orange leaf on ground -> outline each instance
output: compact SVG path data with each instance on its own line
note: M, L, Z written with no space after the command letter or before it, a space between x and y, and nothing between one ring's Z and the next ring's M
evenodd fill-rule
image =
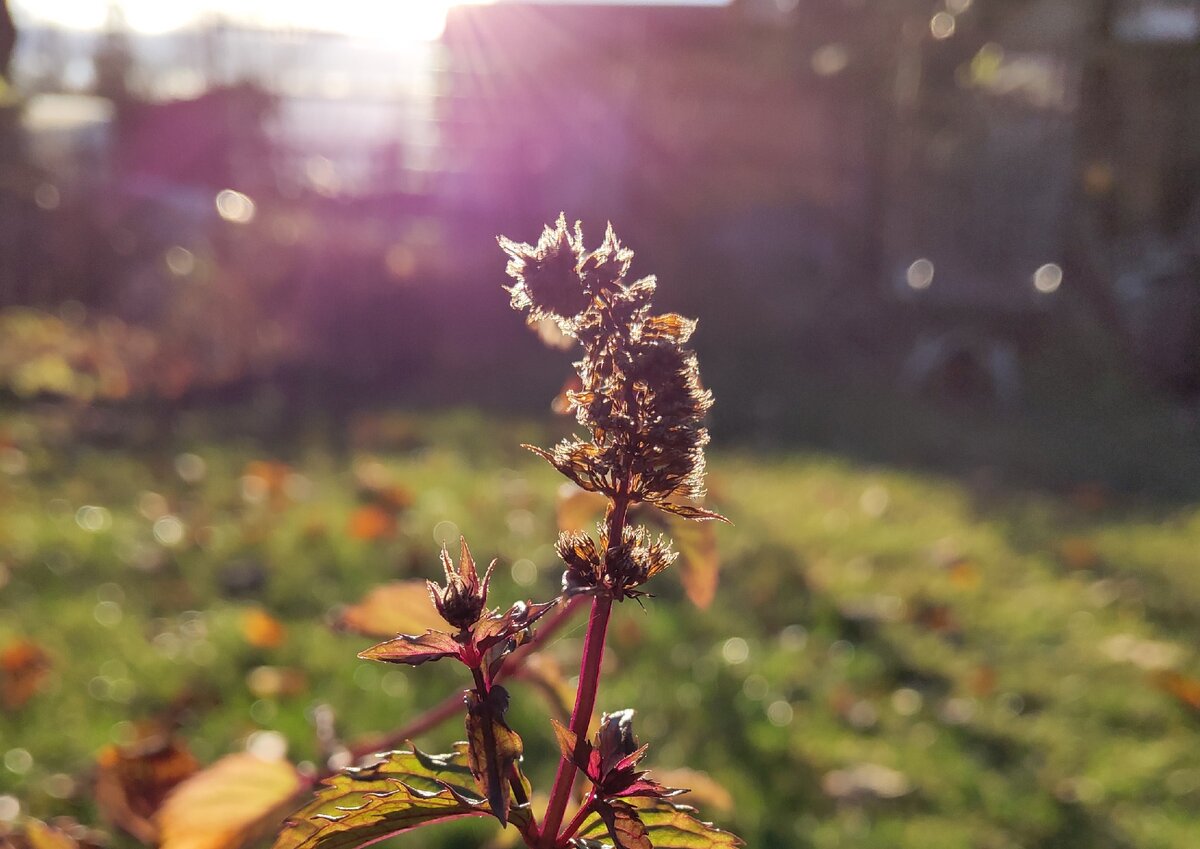
M281 646L287 639L287 629L282 623L260 608L252 608L243 615L242 628L245 639L249 644L258 648L275 648Z
M376 504L368 504L358 508L351 513L348 525L348 534L357 540L374 541L390 537L396 532L396 517L392 512Z
M1082 570L1093 569L1100 565L1100 555L1091 541L1081 537L1069 537L1060 541L1058 547L1059 556L1064 565L1071 569Z
M104 818L144 843L155 843L160 835L151 818L168 794L182 781L196 772L200 765L181 739L154 726L146 726L140 730L138 738L134 743L124 746L108 745L98 753L94 796Z
M335 617L334 623L336 627L371 637L388 638L401 634L415 635L444 628L445 624L431 601L425 581L414 580L389 583L372 589L363 600L340 611Z
M266 760L254 754L244 752L227 756L177 786L165 801L155 818L161 834L161 849L234 849L246 845L281 824L298 794L307 784L293 766L285 760Z
M51 666L49 656L39 645L27 640L19 640L6 646L0 653L0 702L6 710L13 711L20 709L38 692L45 680Z
M1174 671L1163 671L1155 674L1152 679L1159 688L1173 696L1185 705L1194 710L1200 711L1200 680Z

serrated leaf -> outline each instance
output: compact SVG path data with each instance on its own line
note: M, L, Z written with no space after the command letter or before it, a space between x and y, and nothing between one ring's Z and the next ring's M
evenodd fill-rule
M614 844L614 849L654 849L646 827L635 808L628 804L616 802L602 802L596 804L596 811L605 824Z
M463 647L449 634L436 630L430 630L419 636L401 635L360 652L357 656L362 659L404 664L416 666L424 663L458 655Z
M741 839L708 823L696 818L694 809L659 801L650 805L637 808L638 817L645 827L647 836L654 849L733 849L745 845ZM606 824L598 814L593 814L585 822L576 836L580 846L598 845L615 849Z
M444 627L444 623L432 603L424 580L394 582L374 588L358 603L342 610L335 618L335 627L370 637L389 638L399 634L419 634Z
M283 760L267 760L247 752L227 756L178 785L167 798L155 816L160 835L160 849L232 849L248 844L265 831L277 825L305 783L291 763Z
M450 754L428 755L414 749L385 753L377 763L347 770L324 781L311 801L290 817L274 845L274 849L350 849L433 822L466 816L490 816L486 800L480 796L468 764L467 745L460 742Z
M586 771L589 756L592 750L591 744L585 740L580 747L576 734L555 719L550 719L563 759L574 763L582 769ZM576 752L579 748L578 758Z
M653 772L655 779L669 786L683 788L687 788L678 798L681 803L706 809L714 808L725 813L733 812L734 799L727 789L706 772L685 768L670 769L666 770L656 768Z

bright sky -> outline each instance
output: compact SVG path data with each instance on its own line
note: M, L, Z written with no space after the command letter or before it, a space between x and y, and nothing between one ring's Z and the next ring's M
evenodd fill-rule
M332 32L398 42L428 41L439 37L444 26L447 10L454 5L492 2L496 0L323 0L110 0L11 0L10 5L19 22L36 22L83 30L103 30L112 7L121 11L129 28L142 33L157 33L185 27L208 16L219 15L235 22L272 28L296 28ZM729 0L615 0L627 3L656 3L676 5L721 5Z
M114 0L11 0L11 6L18 21L46 23L81 30L96 30L105 28L111 8L119 10L130 28L141 33L158 33L186 27L207 17L218 15L232 21L275 29L290 27L404 41L430 40L440 36L449 6L461 4L461 0L311 0ZM488 2L484 0L466 0L470 2Z

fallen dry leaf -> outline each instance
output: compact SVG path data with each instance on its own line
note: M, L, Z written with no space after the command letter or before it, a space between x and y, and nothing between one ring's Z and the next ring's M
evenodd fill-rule
M199 770L199 763L180 738L149 724L140 729L136 742L126 746L108 745L98 753L94 793L96 802L105 819L144 843L155 843L159 835L152 818L168 794L182 781Z
M41 647L29 640L19 640L6 646L0 653L0 702L6 710L13 711L20 709L39 691L47 676L51 665L49 655Z
M243 634L247 642L254 647L266 649L280 647L287 639L287 629L282 623L260 608L251 608L245 612L242 621Z
M267 760L247 752L227 756L178 785L165 801L155 817L161 837L160 849L234 849L246 845L283 820L297 795L307 784L294 767L285 760Z
M410 580L390 583L373 588L361 602L342 609L334 618L335 627L371 637L388 638L401 634L420 634L446 627L431 600L425 582L420 580Z

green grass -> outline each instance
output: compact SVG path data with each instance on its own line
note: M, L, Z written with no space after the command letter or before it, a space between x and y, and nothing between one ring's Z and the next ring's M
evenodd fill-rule
M1200 819L1200 713L1158 685L1148 665L1165 656L1182 675L1200 676L1200 509L1017 492L814 454L711 454L713 503L736 522L718 530L723 582L712 610L696 611L671 574L658 579L646 609L622 604L612 624L612 669L600 688L601 708L636 707L653 766L706 769L733 793L735 810L703 812L760 847L1088 847L1193 847ZM307 713L315 703L332 704L347 738L392 727L463 683L448 664L397 670L354 659L369 640L328 630L328 611L388 579L434 575L438 534L462 530L479 559L501 558L492 602L556 593L554 496L561 479L516 444L549 438L545 427L510 423L485 428L474 415L382 417L382 426L336 450L317 437L274 448L249 440L204 441L205 422L178 421L175 433L139 449L91 447L45 414L12 413L0 420L0 440L19 447L28 468L0 473L0 647L22 637L43 645L54 661L45 689L20 710L0 713L0 795L13 794L33 816L68 813L95 821L86 786L95 752L189 694L181 731L202 761L239 748L256 729L283 732L297 761L316 757ZM346 534L356 504L354 466L372 460L416 497L393 539L369 543ZM512 723L526 738L528 767L545 788L555 750L538 696L515 682ZM294 470L288 498L247 501L240 479L250 461L279 456ZM830 795L845 771L866 763L897 771L901 793ZM246 676L263 664L304 670L304 691L275 699L252 694ZM160 494L186 530L182 543L164 546L139 508L149 492ZM255 648L243 636L244 615L260 607L287 625L287 640L276 648ZM407 846L467 846L484 826L478 825L400 841ZM238 597L224 586L232 570L261 570L263 586ZM568 667L578 657L582 625L575 625L549 648ZM174 468L180 452L196 453L208 468L202 481L185 483ZM516 587L509 567L524 558L538 565L535 585ZM434 751L461 735L453 723L417 741ZM2 764L14 749L27 750L33 765L19 774ZM76 515L107 517L96 532L83 528ZM76 791L63 799L62 773L76 778ZM86 504L108 513L79 515Z

